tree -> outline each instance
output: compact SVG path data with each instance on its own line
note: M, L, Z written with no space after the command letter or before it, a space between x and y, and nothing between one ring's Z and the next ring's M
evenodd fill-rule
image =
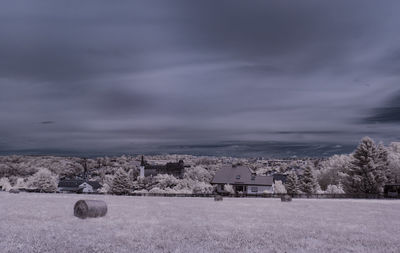
M232 185L228 184L225 184L224 187L224 191L229 192L227 193L234 194L235 192L235 191Z
M153 178L156 186L157 187L161 189L171 188L169 189L171 189L178 185L179 181L179 180L172 175L166 174L158 174Z
M28 182L28 186L36 188L42 192L55 192L57 189L57 183L58 179L56 175L51 172L46 168L40 168L38 172L37 172L29 178Z
M375 194L383 192L383 187L387 180L386 175L387 154L382 146L377 147L372 139L368 137L364 137L353 154L353 158L349 167L345 172L345 177L343 181L346 193L366 193Z
M110 192L111 188L107 183L104 183L102 187L102 188L99 189L98 192L104 194L106 194Z
M27 186L27 185L24 179L22 178L18 178L13 188L19 189L24 188L28 187Z
M3 177L1 178L0 179L0 186L1 190L6 191L10 191L8 190L12 189L11 185L8 178L7 177Z
M392 142L387 150L388 152L388 170L389 168L388 175L388 182L391 183L400 183L400 142Z
M283 181L278 181L280 180L276 181L275 180L274 187L274 193L281 194L286 194L287 192L287 191L285 187L282 182Z
M192 180L204 182L209 183L212 181L213 175L210 171L205 168L204 168L201 166L194 166L196 167L185 168L184 178L190 179Z
M328 185L327 190L326 188L326 193L331 194L341 194L345 193L340 183L338 186L334 185Z
M131 185L133 185L137 178L139 174L137 170L133 169L130 169L128 172L129 180Z
M210 184L205 182L198 182L196 181L193 187L192 193L193 192L195 194L210 194L214 191L214 187Z
M312 170L310 166L307 166L304 170L303 176L302 176L300 184L300 190L305 193L308 194L312 194L316 192L317 188L316 181L313 175Z
M286 189L288 194L298 194L299 192L299 187L297 174L293 171L292 172L291 171L287 177L286 182Z
M129 180L129 176L127 172L125 172L125 170L121 168L119 168L116 172L113 180L111 188L111 192L115 194L120 195L129 193L131 189L131 185Z
M320 172L317 178L319 184L323 190L326 190L328 185L337 185L340 183L341 179L341 174L340 172L344 171L350 165L351 157L350 155L335 155L324 161L319 164Z

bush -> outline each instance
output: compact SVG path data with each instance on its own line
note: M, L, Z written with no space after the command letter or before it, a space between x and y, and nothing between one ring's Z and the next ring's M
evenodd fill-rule
M234 194L235 192L233 186L229 184L225 184L224 187L224 191L229 192L227 193Z
M210 171L200 166L195 166L197 167L186 168L185 171L184 178L189 179L196 181L205 182L210 183L213 177L213 176L210 172Z
M28 182L28 186L39 190L42 192L55 192L57 189L57 183L58 181L57 176L50 172L48 169L44 168L40 168L39 171L29 178Z
M343 194L345 193L344 190L343 190L341 185L339 183L339 186L333 185L328 185L326 190L325 193L332 194Z
M282 183L282 181L275 181L274 188L274 193L279 194L286 194L287 192L286 188L285 187Z
M211 185L207 183L203 182L196 182L196 183L193 188L193 190L192 190L194 194L210 194L214 191L214 187Z
M27 186L27 184L23 178L18 178L13 188L15 189L19 189L26 188Z
M111 188L111 192L118 195L125 194L129 193L131 190L131 185L130 183L128 173L123 169L121 168L116 171Z
M102 188L99 189L98 192L104 194L106 194L110 192L111 191L111 187L106 183L104 183L102 187Z
M179 184L179 180L174 177L174 176L166 174L159 174L154 177L154 181L156 182L156 186L160 189L173 188Z
M3 191L7 191L7 192L12 189L11 185L8 178L4 177L0 179L0 186Z

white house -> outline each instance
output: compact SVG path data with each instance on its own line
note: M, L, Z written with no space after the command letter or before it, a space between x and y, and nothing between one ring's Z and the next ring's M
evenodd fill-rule
M233 186L235 193L245 193L250 195L254 194L269 193L273 193L273 176L260 176L255 174L250 168L243 166L233 166L226 166L217 171L211 183L217 186L217 192L221 193L225 192L224 186L228 184Z

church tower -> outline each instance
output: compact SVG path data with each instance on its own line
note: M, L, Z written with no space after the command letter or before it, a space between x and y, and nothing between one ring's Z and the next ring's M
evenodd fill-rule
M140 171L139 178L143 179L145 176L144 172L145 166L144 156L142 155L141 159L141 163L139 169L140 167Z

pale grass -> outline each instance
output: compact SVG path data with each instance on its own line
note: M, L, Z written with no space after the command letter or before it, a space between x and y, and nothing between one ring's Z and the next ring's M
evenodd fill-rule
M221 202L216 202L211 198L179 198L54 194L42 194L28 193L12 194L0 192L0 252L160 252L400 252L400 201L390 200L320 200L295 199L290 203L283 203L278 199L225 199ZM73 216L73 207L76 201L83 198L90 199L101 199L107 202L109 211L105 217L82 220Z

